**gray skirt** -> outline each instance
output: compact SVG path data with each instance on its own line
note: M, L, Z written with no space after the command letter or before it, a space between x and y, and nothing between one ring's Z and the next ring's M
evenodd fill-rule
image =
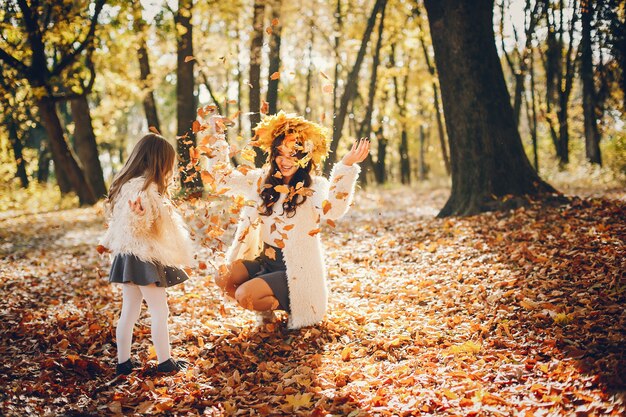
M170 287L185 281L190 278L185 271L179 268L169 266L165 266L158 263L146 262L141 260L134 255L128 254L117 254L113 260L109 275L109 282L114 283L132 283L142 286L153 284L153 283L160 287Z
M250 279L255 278L259 278L265 281L271 289L279 303L278 309L290 312L290 306L289 293L286 269L281 249L276 247L271 246L265 243L260 256L253 260L241 260L248 272ZM264 252L269 248L273 248L276 254L275 259L269 258Z

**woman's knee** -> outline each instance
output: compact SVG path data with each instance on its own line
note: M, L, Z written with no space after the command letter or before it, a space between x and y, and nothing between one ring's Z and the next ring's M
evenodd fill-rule
M245 308L252 310L253 308L253 303L254 293L252 287L245 284L238 287L235 292L235 298L240 305Z
M229 287L239 285L249 277L247 269L241 260L236 260L223 272L218 274L215 279L216 283L220 288L225 289Z

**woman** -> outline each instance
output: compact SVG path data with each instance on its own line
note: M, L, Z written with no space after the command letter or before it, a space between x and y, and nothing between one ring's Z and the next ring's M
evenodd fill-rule
M227 294L235 298L242 307L262 313L260 318L270 319L275 308L289 312L289 328L294 329L318 323L322 320L327 308L326 274L319 232L321 222L336 220L346 213L351 203L360 168L357 164L365 159L369 150L369 142L364 139L354 144L342 160L334 166L329 180L314 174L329 153L328 131L319 125L292 114L280 113L266 117L255 129L254 145L258 146L268 154L268 164L262 169L243 171L233 169L229 162L229 148L224 139L223 128L219 118L214 116L202 124L198 139L211 145L212 155L208 163L217 182L227 188L227 194L243 196L256 204L243 208L233 243L227 253L228 272L217 277L216 282Z

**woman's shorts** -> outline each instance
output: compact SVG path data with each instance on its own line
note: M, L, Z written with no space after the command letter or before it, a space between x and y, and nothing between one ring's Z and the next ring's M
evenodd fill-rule
M280 248L265 244L260 256L253 260L241 260L248 272L250 278L259 278L265 281L271 289L279 302L278 309L290 312L290 304L287 274L282 252ZM275 251L275 260L268 257L266 252L269 247Z

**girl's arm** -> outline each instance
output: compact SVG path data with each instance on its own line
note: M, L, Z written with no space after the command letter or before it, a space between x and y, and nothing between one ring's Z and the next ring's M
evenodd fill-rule
M162 204L160 200L162 198L151 184L146 190L141 191L135 195L131 195L127 202L120 201L120 209L126 211L126 215L130 217L130 226L134 234L144 234L150 231L154 222L156 221L160 214L159 204Z
M216 127L216 121L220 117L214 116L209 119L209 128L198 132L198 137L200 144L208 138L209 148L213 154L202 157L202 169L207 171L215 182L215 187L216 191L225 190L223 194L230 195L242 195L252 197L258 194L258 190L260 186L259 181L262 175L262 169L252 169L246 168L241 171L233 167L230 161L230 148L223 133L218 133Z
M352 202L357 178L361 170L360 166L356 164L363 161L367 156L369 149L369 141L362 140L354 144L349 152L344 157L341 162L335 164L332 170L329 181L324 178L319 178L320 184L319 190L319 195L315 196L314 206L319 209L321 218L325 219L336 220L346 214Z

